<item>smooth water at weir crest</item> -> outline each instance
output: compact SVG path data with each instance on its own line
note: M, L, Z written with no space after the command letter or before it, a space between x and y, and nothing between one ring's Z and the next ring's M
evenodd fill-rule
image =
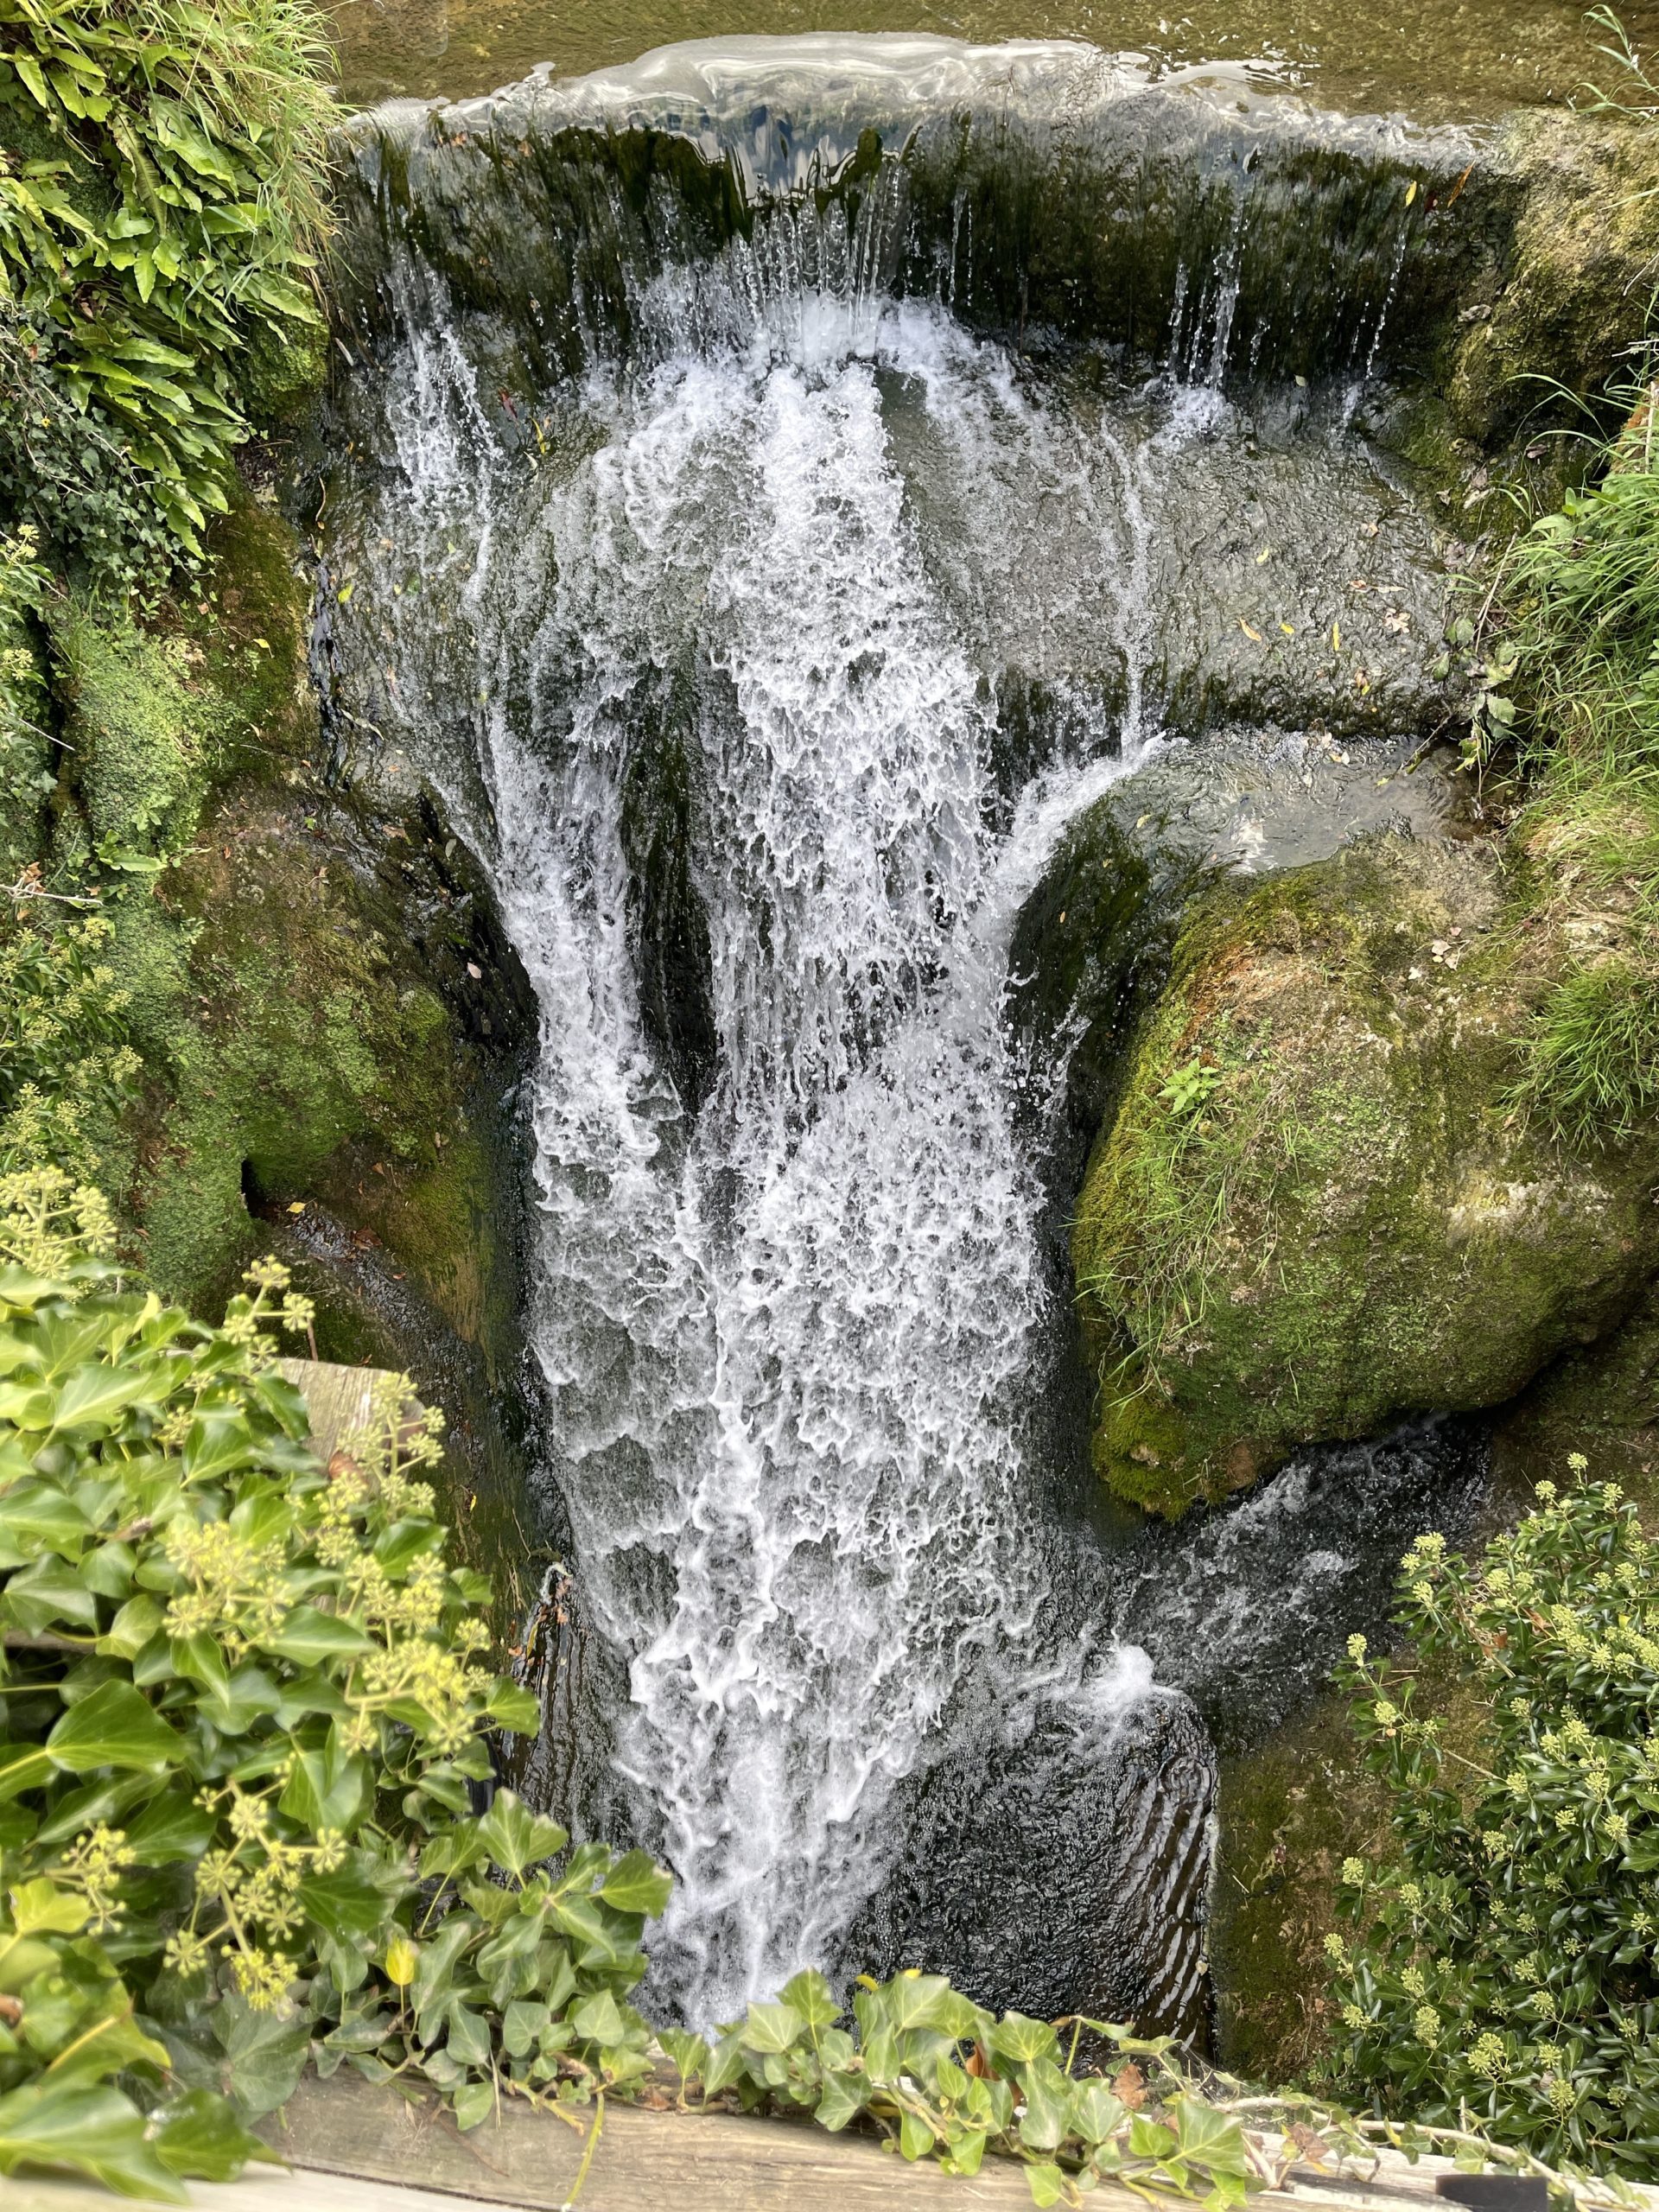
M1039 1051L1006 1020L1012 931L1068 823L1148 766L1204 788L1203 715L1268 680L1236 663L1233 582L1247 565L1293 639L1360 562L1408 627L1433 613L1429 532L1411 499L1358 440L1344 388L1282 411L1270 432L1211 387L1080 363L1039 372L931 300L809 282L759 244L660 272L635 290L626 348L592 345L583 371L527 391L415 257L390 263L397 337L346 398L325 572L340 726L378 734L381 773L429 778L484 863L542 1013L531 1097L540 1247L531 1338L546 1389L545 1477L567 1516L590 1667L570 1741L543 1768L578 1828L642 1841L672 1865L677 1889L652 1951L656 1999L696 2019L726 2016L810 1959L836 1968L921 1953L1001 2000L1192 2013L1212 1765L1181 1681L1203 1684L1207 1586L1236 1570L1238 1547L1184 1535L1116 1559L1078 1514L1077 1425L1055 1412L1071 1344L1050 1144L1064 1114L1065 1039ZM1325 1550L1304 1579L1315 1634L1352 1624L1350 1587L1435 1506L1430 1446L1407 1444L1371 1494L1423 1493L1376 1543ZM1377 792L1414 730L1357 736L1343 803L1380 823L1399 804ZM1248 741L1312 791L1319 748L1279 728ZM1411 708L1412 662L1378 620L1376 684ZM1219 1671L1249 1669L1248 1625Z

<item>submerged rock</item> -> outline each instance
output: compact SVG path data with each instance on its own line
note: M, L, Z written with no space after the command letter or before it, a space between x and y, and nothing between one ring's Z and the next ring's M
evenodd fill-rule
M1551 946L1506 921L1493 853L1390 836L1254 887L1218 884L1194 907L1176 943L1170 984L1139 1032L1116 1118L1097 1139L1080 1198L1072 1247L1087 1347L1099 1384L1094 1452L1099 1472L1120 1495L1166 1515L1251 1483L1304 1441L1366 1438L1416 1411L1476 1409L1505 1402L1566 1348L1588 1344L1618 1321L1659 1260L1659 1216L1651 1202L1659 1141L1653 1132L1581 1159L1554 1147L1510 1105L1517 1033L1552 958Z

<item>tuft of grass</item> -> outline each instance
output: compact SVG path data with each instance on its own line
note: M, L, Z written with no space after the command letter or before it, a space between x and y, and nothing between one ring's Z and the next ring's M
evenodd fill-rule
M1659 1106L1659 976L1628 957L1616 954L1595 965L1577 968L1555 986L1536 1017L1516 1101L1526 1109L1541 1116L1560 1138L1575 1145L1624 1139Z
M1534 523L1511 549L1497 604L1522 709L1516 728L1520 760L1536 780L1517 834L1522 848L1537 862L1533 898L1562 925L1572 963L1548 992L1522 1040L1523 1059L1510 1102L1562 1142L1578 1147L1624 1140L1659 1109L1659 380L1632 388L1628 419L1604 451L1599 479Z

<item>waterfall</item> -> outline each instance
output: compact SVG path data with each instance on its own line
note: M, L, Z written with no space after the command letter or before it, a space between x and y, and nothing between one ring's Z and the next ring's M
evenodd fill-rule
M454 626L471 637L472 752L449 794L489 856L505 921L543 1009L532 1111L543 1238L533 1342L556 1408L549 1459L571 1515L588 1620L626 1668L606 1807L666 1853L679 1883L658 1948L662 1996L702 2018L731 2009L811 1957L830 1957L892 1860L892 1789L979 1730L1019 1738L1042 1702L1084 1698L1097 1752L1103 1722L1146 1693L1144 1669L1058 1648L1027 1401L1051 1287L1037 1257L1040 1188L1014 1132L1020 1070L1001 1019L1012 920L1064 823L1157 741L1140 723L1147 525L1135 461L1107 437L1097 588L1128 665L1129 719L1026 785L1003 831L994 830L994 713L969 642L998 613L982 561L943 575L926 556L893 452L892 391L911 399L976 552L989 556L1037 472L1077 474L995 351L979 347L936 308L854 313L820 296L728 344L588 380L581 457L503 485L472 378L440 330L410 350L387 410L401 463L399 561L427 577L419 594L385 598L397 700L454 698ZM692 1114L642 1006L627 823L647 736L664 730L650 766L690 792L690 870L705 927L713 1078ZM457 626L429 626L435 578L454 581Z
M1425 525L1347 430L1288 424L1268 454L1221 388L1250 283L1252 346L1265 327L1246 219L1268 188L1228 196L1179 353L1210 389L1092 367L1043 373L957 313L954 245L930 295L893 283L903 196L878 180L858 203L804 196L693 251L691 200L630 262L561 261L568 344L556 343L523 254L511 314L425 211L389 245L335 426L324 575L336 712L388 786L426 778L481 860L541 1011L530 1096L539 1240L529 1334L547 1393L543 1465L575 1544L571 1592L594 1649L562 1813L664 1855L677 1888L652 1947L655 2001L696 2021L725 2017L810 1960L842 1970L950 1936L918 1866L1044 1827L1094 1885L1031 1948L1070 1947L1029 1986L1191 2015L1199 1950L1161 1938L1138 1957L1120 1902L1139 1883L1196 1926L1213 1763L1186 1697L1154 1681L1128 1603L1068 1507L1046 1400L1065 1320L1039 1133L1063 1111L1064 1045L1039 1055L1006 1018L1014 922L1071 821L1128 776L1202 756L1192 741L1220 711L1261 718L1323 578L1368 561L1400 576L1371 619L1373 680L1333 701L1372 733L1409 734L1430 695L1391 608L1426 603ZM1272 663L1239 657L1244 590L1280 594ZM1166 1684L1185 1677L1168 1627L1193 1611L1144 1605ZM1396 194L1355 266L1400 268ZM588 200L618 238L638 212L613 178ZM1218 1538L1197 1549L1189 1592L1241 1553ZM987 1995L1023 1995L1006 1961L976 1969ZM1376 340L1361 315L1344 324L1340 363ZM972 236L974 205L958 200L950 237Z

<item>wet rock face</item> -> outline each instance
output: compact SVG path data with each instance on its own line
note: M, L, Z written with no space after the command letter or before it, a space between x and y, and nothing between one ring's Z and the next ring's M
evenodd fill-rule
M1319 113L1239 84L1150 83L1133 67L1077 44L1036 41L987 49L935 37L825 38L697 41L575 81L536 75L492 97L442 108L395 101L349 126L348 265L372 276L380 238L411 244L461 307L510 322L536 380L631 341L639 289L669 262L692 264L743 239L782 265L827 242L863 285L944 300L968 321L1018 337L1042 329L1117 346L1202 377L1340 374L1428 358L1509 229L1515 195L1502 169L1480 166L1467 133ZM352 302L363 338L385 330L390 301L366 283Z
M1094 1448L1098 1471L1122 1495L1167 1515L1253 1482L1302 1441L1363 1438L1420 1410L1471 1410L1506 1401L1561 1351L1592 1341L1618 1319L1659 1258L1651 1186L1659 1156L1651 1136L1580 1159L1552 1148L1509 1107L1516 1037L1547 953L1504 930L1494 855L1391 838L1248 889L1219 886L1196 907L1176 944L1171 984L1139 1033L1117 1116L1097 1140L1080 1199L1072 1254L1099 1397Z
M315 1303L313 1355L408 1370L450 1419L449 1469L465 1541L511 1525L523 1484L524 1395L518 1312L525 1163L509 1104L535 1019L483 885L430 798L416 787L355 794L325 778L317 700L307 678L309 576L275 506L240 486L194 591L147 624L70 601L58 610L49 642L69 760L50 813L55 846L35 856L72 863L105 839L167 867L138 875L110 899L110 961L143 1079L104 1164L130 1255L148 1286L204 1313L219 1311L250 1262L274 1249Z

